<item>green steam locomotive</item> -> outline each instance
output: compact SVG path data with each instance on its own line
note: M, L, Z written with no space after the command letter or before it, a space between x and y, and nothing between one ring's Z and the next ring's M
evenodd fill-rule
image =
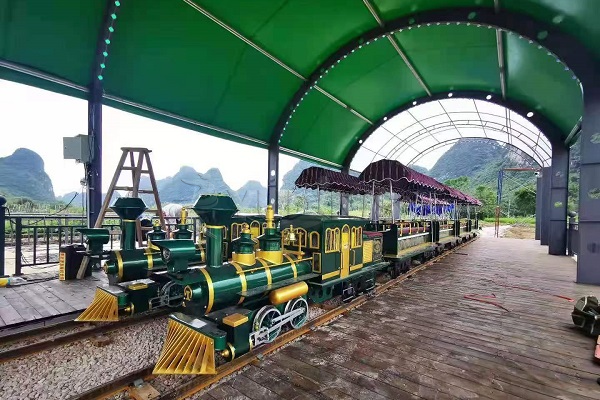
M98 289L95 300L78 320L116 320L121 316L155 307L157 295L167 296L158 304L180 306L181 311L171 314L164 348L154 370L154 374L214 374L216 370L216 354L231 360L262 344L274 341L283 329L301 327L308 319L309 303L321 303L338 295L344 302L374 290L376 275L383 272L394 276L409 268L412 262L433 256L458 241L466 241L475 235L470 231L471 222L452 221L448 222L373 224L362 218L296 214L281 218L277 229L272 207L268 207L258 236L254 235L248 223L233 226L232 219L238 209L229 196L202 195L192 208L205 224L204 242L199 244L190 239L152 240L151 243L166 269L138 279ZM205 264L197 265L198 252L204 255ZM230 261L222 261L230 249ZM440 231L449 231L448 235L440 238Z

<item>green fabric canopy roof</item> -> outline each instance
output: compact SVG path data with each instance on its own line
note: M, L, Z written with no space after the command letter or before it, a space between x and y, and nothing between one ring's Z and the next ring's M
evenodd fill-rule
M600 58L600 25L596 21L600 6L596 0L362 0L124 0L108 2L114 10L105 25L106 0L0 0L0 63L0 77L70 95L86 98L93 79L100 79L104 89L104 104L242 143L265 147L275 139L283 151L340 166L363 133L393 110L430 95L463 90L487 92L517 102L546 117L567 137L583 113L582 87L570 69L535 41L477 23L477 9L495 7L526 15L570 34ZM398 18L431 10L451 8L464 10L464 22L416 25L362 44L335 62L333 68L322 72L319 66L347 43ZM291 101L308 78L322 76L295 104ZM546 35L542 31L537 39L542 45ZM503 80L498 65L504 65Z

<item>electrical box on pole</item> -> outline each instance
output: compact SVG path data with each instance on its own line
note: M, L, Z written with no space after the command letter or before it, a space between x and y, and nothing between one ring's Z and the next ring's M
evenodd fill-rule
M89 135L78 135L74 137L63 137L63 155L64 159L73 159L78 162L85 163L89 163L91 159L91 155L89 139Z

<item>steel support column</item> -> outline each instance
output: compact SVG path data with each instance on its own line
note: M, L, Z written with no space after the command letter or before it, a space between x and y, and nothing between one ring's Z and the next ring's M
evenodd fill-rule
M535 240L540 240L541 236L541 229L542 209L543 198L542 195L542 177L539 173L536 180L536 204L535 213L536 217L535 222Z
M584 112L582 121L581 142L580 177L579 208L579 249L577 271L577 282L589 284L600 284L600 87L597 82L590 81L584 88Z
M96 49L91 70L91 82L89 86L88 109L88 135L90 151L90 162L85 164L87 187L87 219L88 227L94 226L101 210L102 202L102 118L103 76L108 45L111 35L114 30L113 24L116 19L117 9L120 5L119 1L106 0L103 21L97 39Z
M2 196L0 196L0 277L5 276L5 216L6 206L5 208L6 199Z
M91 151L91 161L86 164L87 196L87 211L88 227L93 227L99 214L102 204L102 88L94 88L94 83L88 102L88 132Z
M540 221L540 245L548 245L549 241L549 217L550 197L551 179L552 167L546 167L542 169L541 185L542 203L542 209Z
M279 165L279 146L275 144L270 144L268 151L268 176L267 199L267 204L271 204L276 214L278 211L278 187Z
M551 187L549 211L549 254L554 255L566 255L567 239L567 213L568 191L569 155L569 150L567 146L561 143L552 143L552 166Z
M347 193L340 193L340 206L339 215L342 216L348 216L349 214L349 199L350 195ZM349 174L349 168L350 167L346 166L341 170L342 173Z

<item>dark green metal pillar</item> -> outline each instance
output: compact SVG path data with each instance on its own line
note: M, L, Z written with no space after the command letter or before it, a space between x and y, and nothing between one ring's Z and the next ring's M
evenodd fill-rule
M582 120L580 172L579 215L579 249L577 271L577 282L589 284L600 284L600 87L597 80L584 85L584 114Z
M0 196L0 277L5 276L5 220L6 222L5 216L6 206L5 208L6 200L3 196Z
M549 224L550 216L549 212L550 202L550 194L552 167L546 167L542 169L542 189L541 187L542 202L540 224L540 245L548 245L549 241Z
M552 167L551 186L549 216L549 254L554 255L566 255L567 239L567 213L568 191L569 155L569 148L562 143L552 143Z
M340 206L339 215L342 216L348 216L349 214L349 199L350 195L347 193L340 193ZM341 172L347 174L349 173L349 168L347 167L343 167L345 168L342 168Z
M535 225L535 240L540 240L541 236L541 230L542 208L543 201L542 198L542 180L541 173L538 173L536 181L536 209L535 216L536 214Z
M278 187L279 165L279 146L276 144L270 144L268 151L268 176L267 199L267 204L272 205L274 212L277 213L278 211Z

